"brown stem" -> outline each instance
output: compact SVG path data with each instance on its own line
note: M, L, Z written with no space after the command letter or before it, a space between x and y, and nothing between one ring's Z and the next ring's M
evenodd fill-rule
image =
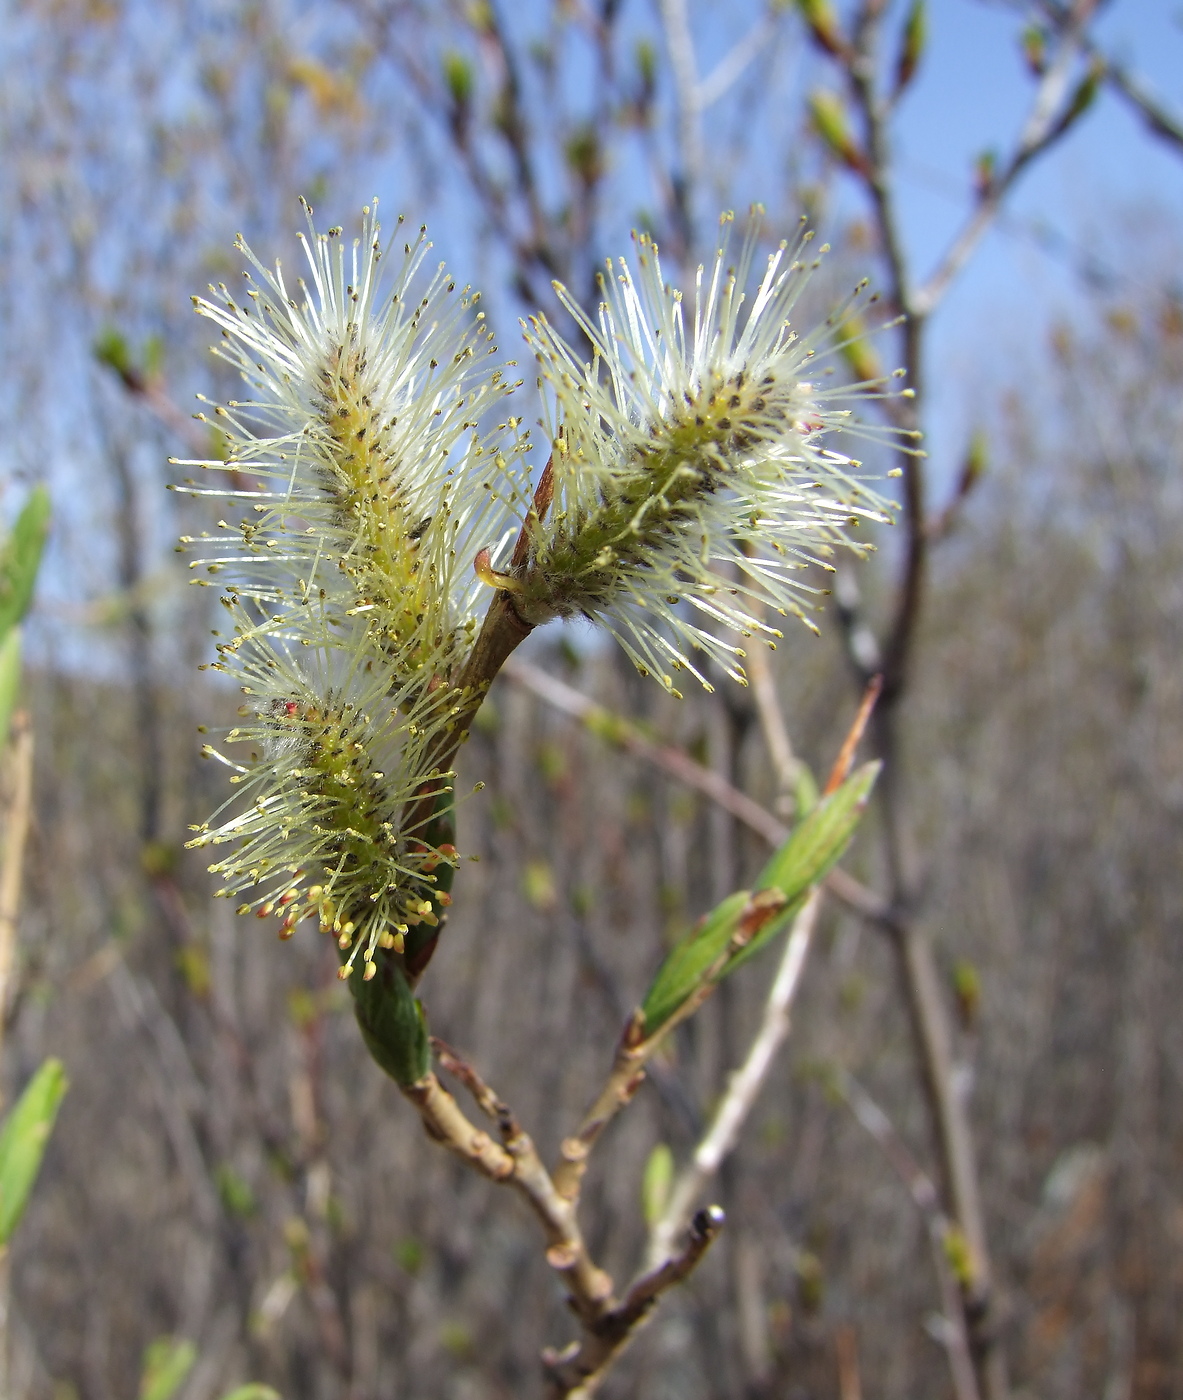
M499 1142L473 1123L432 1072L401 1090L418 1112L428 1135L492 1181L511 1186L525 1199L544 1228L547 1262L564 1279L571 1308L581 1323L582 1337L562 1352L547 1351L543 1357L552 1393L557 1397L590 1397L663 1293L688 1276L723 1226L723 1212L716 1206L698 1213L682 1249L659 1267L639 1276L620 1301L615 1297L612 1278L592 1261L576 1219L577 1202L561 1193L510 1109L461 1055L438 1039L431 1041L442 1066L464 1083L480 1110L497 1125Z
M456 1053L444 1047L441 1062L456 1070L484 1112L497 1118L500 1144L472 1123L432 1072L402 1091L417 1108L427 1133L491 1180L511 1185L525 1198L543 1226L547 1244L547 1262L564 1278L573 1310L586 1326L596 1321L614 1305L612 1278L594 1264L583 1241L573 1203L558 1193L529 1136L521 1129L510 1111Z
M930 943L912 916L919 888L899 767L901 702L911 678L915 642L924 601L931 539L923 458L902 450L898 458L903 476L903 561L882 654L885 692L875 725L878 752L885 769L878 790L889 885L888 919L927 1100L947 1201L970 1254L959 1306L975 1363L974 1386L990 1400L1003 1400L1007 1392L1004 1359L996 1343L987 1241L969 1115L955 1084L951 1030ZM912 397L898 401L892 421L907 433L918 430L923 389L923 336L928 316L972 252L1011 186L1031 161L1061 136L1075 118L1064 96L1073 38L1066 38L1053 70L1040 83L1030 116L1013 156L990 186L932 278L922 288L912 289L894 206L887 126L891 107L875 91L876 44L882 6L863 0L854 25L853 51L845 63L849 90L863 122L868 165L865 178L888 268L891 294L903 316L903 363Z
M947 1352L957 1400L978 1400L979 1392L964 1315L962 1296L950 1261L949 1242L953 1227L942 1211L936 1186L913 1156L887 1116L851 1075L840 1071L833 1079L833 1087L850 1108L859 1123L874 1139L908 1191L927 1226L945 1314L942 1340Z
M697 1212L680 1251L655 1268L641 1275L630 1287L623 1301L604 1314L582 1340L561 1352L547 1351L543 1359L554 1400L582 1400L595 1394L609 1370L663 1294L686 1278L697 1266L726 1222L721 1207L714 1205Z

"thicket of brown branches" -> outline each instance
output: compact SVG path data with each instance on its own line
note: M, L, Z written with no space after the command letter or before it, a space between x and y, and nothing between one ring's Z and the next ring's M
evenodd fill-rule
M926 328L1015 184L1103 99L1131 103L1154 139L1180 145L1178 122L1095 42L1091 5L1037 7L1024 39L1032 109L1011 151L966 176L966 223L935 270L913 268L901 241L891 145L895 108L925 76L917 9L755 5L734 20L691 5L438 6L345 0L333 6L24 5L15 16L3 104L7 469L55 490L56 532L42 588L39 666L29 688L38 764L17 992L4 1072L17 1084L49 1052L65 1059L73 1084L14 1256L8 1337L19 1394L102 1400L134 1391L146 1343L168 1333L198 1345L183 1400L260 1378L289 1396L519 1396L539 1388L538 1347L570 1329L526 1210L433 1145L363 1052L330 948L305 937L283 947L211 896L203 860L181 844L224 794L197 756L196 725L233 699L193 679L210 618L167 551L187 519L163 497L164 458L195 443L188 394L225 390L183 311L188 293L229 272L229 235L244 225L255 247L287 246L299 192L343 219L372 192L439 227L449 262L479 265L506 345L513 310L553 307L551 276L582 292L633 217L645 217L675 267L709 253L717 208L759 197L788 229L807 195L846 269L872 272L899 327L869 342L918 392L888 410L903 428L925 425ZM670 940L760 867L776 824L790 819L796 756L824 776L869 674L886 677L872 742L887 764L879 802L844 869L861 884L829 895L786 1045L713 1189L730 1223L690 1282L668 1294L603 1393L655 1397L1082 1395L1162 1400L1183 1390L1179 909L1180 391L1183 313L1149 270L1057 331L1033 380L988 407L989 449L967 448L964 470L906 459L902 520L874 569L843 577L819 642L790 636L762 685L669 701L588 640L542 637L527 662L572 689L545 697L529 668L500 679L461 773L489 789L463 806L455 913L429 975L433 1029L479 1065L550 1158L603 1079L617 1034ZM683 1164L761 1017L770 969L755 962L688 1024L594 1162L583 1197L588 1244L614 1274L641 1264L644 1174L660 1142ZM580 694L642 727L579 721ZM855 240L827 190L861 197Z

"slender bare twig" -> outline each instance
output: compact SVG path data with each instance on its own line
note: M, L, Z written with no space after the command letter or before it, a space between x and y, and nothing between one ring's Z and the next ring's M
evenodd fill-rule
M853 1325L847 1324L838 1327L835 1332L835 1347L838 1375L840 1400L862 1400L862 1387L858 1357L857 1334Z
M583 1327L581 1337L561 1352L546 1351L543 1360L551 1390L558 1397L590 1397L662 1294L689 1276L723 1225L723 1212L716 1206L698 1214L681 1249L659 1268L641 1274L620 1299L615 1298L613 1280L591 1258L577 1221L577 1200L561 1192L507 1104L484 1081L474 1067L444 1042L433 1038L432 1045L443 1067L463 1083L481 1112L496 1125L499 1141L474 1125L433 1072L401 1090L418 1111L427 1133L491 1181L511 1186L523 1196L542 1225L547 1244L546 1261L564 1279L571 1307Z
M418 1111L428 1134L491 1180L511 1186L524 1197L542 1224L547 1243L546 1261L563 1277L573 1310L586 1327L595 1323L614 1305L612 1279L592 1262L579 1228L573 1203L558 1193L531 1140L513 1116L470 1068L454 1052L444 1048L441 1060L472 1092L483 1112L495 1111L501 1143L474 1125L432 1072L401 1090Z
M18 914L22 881L24 851L31 820L33 764L33 732L27 711L15 712L12 719L7 778L10 786L3 835L3 855L0 861L0 1047L2 1047L7 1013L13 990Z
M760 1027L741 1068L733 1075L708 1129L683 1171L678 1175L662 1214L651 1229L647 1256L653 1268L671 1256L674 1241L706 1184L713 1178L738 1141L739 1134L759 1095L776 1055L790 1028L790 1008L799 987L822 899L821 891L815 888L795 920L762 1015Z
M519 657L514 657L504 665L505 674L561 712L581 721L592 733L660 769L684 784L702 793L773 845L780 845L789 833L785 824L718 773L697 762L678 747L658 743L648 738L637 725L600 705L566 683Z
M780 846L790 835L790 828L776 816L717 773L674 746L660 744L648 738L635 724L607 709L558 678L515 655L502 666L505 675L563 713L584 723L591 733L659 769L718 804L772 846ZM837 867L825 877L827 891L858 915L888 928L895 918L889 902Z
M722 98L766 47L775 30L777 18L776 11L770 8L747 31L698 85L696 96L696 105L700 113Z
M1073 65L1082 51L1082 30L1094 6L1076 6L1072 23L1063 28L1056 56L1041 77L1017 144L1007 163L988 182L978 204L932 274L903 308L913 316L926 317L932 313L964 266L999 211L1015 182L1032 161L1067 133L1078 114L1071 110L1069 88Z
M927 584L927 560L933 533L928 516L926 475L922 458L901 451L904 494L904 543L898 586L881 654L886 694L876 722L877 749L886 766L878 795L883 817L881 830L890 891L885 927L892 933L950 1207L968 1246L969 1262L960 1311L968 1332L979 1386L993 1400L1002 1400L1007 1392L1005 1368L992 1319L990 1264L967 1106L955 1089L949 1023L930 942L909 915L919 886L908 828L898 743L899 705L910 679L912 655ZM922 393L923 334L928 319L979 243L1013 185L1026 168L1070 129L1086 107L1087 89L1071 84L1086 26L1095 8L1095 0L1077 4L1061 30L1058 51L1041 79L1013 155L983 184L977 206L925 285L913 288L894 203L888 127L895 101L880 94L877 79L878 38L885 10L878 0L861 0L851 20L850 38L813 35L841 67L864 130L859 166L875 216L893 298L903 315L902 361L913 397L889 409L894 425L912 434L919 428ZM848 644L859 634L859 617L846 618ZM856 673L865 678L866 669L853 645L849 646Z
M767 652L760 646L752 647L746 666L761 728L776 775L780 798L790 800L802 774L803 764L794 751L781 708Z
M979 1392L965 1320L960 1287L950 1261L950 1243L957 1229L942 1211L937 1188L899 1136L887 1115L853 1077L844 1071L838 1071L830 1079L834 1090L850 1109L861 1126L872 1136L907 1189L926 1223L942 1299L943 1312L940 1340L945 1347L958 1400L979 1400Z
M1101 62L1104 78L1126 101L1144 121L1151 131L1178 150L1183 150L1183 119L1169 112L1137 78L1121 65L1101 55L1094 45L1087 43L1087 51Z
M692 257L696 239L695 202L703 168L703 153L700 88L686 0L659 0L659 10L666 38L678 117L677 134L681 171L675 182L675 203L681 237L680 260L688 264Z
M610 1367L664 1292L685 1279L697 1266L724 1224L724 1214L719 1206L710 1206L696 1213L681 1248L658 1267L643 1274L631 1285L623 1301L608 1313L592 1334L581 1343L562 1352L547 1351L543 1359L555 1395L570 1400L584 1400L596 1392Z

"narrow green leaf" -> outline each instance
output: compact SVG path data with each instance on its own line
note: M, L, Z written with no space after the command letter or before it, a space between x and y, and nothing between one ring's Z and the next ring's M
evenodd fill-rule
M0 642L0 750L7 742L12 713L17 704L21 671L21 628L17 626L9 629Z
M31 493L0 553L0 638L22 620L29 607L44 544L49 528L50 498L44 486L38 485Z
M749 900L749 891L743 890L730 895L700 921L696 927L670 952L658 972L643 1003L646 1036L653 1034L682 1004L698 985L701 979L726 948L738 924L739 919Z
M652 1228L662 1216L669 1198L674 1176L674 1158L670 1147L664 1143L658 1143L653 1149L646 1163L642 1181L642 1201L644 1217L647 1225Z
M879 761L871 761L854 772L841 787L820 802L768 862L757 883L757 890L780 889L786 898L785 906L776 917L764 925L749 942L730 959L719 978L729 975L780 933L801 909L810 891L841 858L858 825L881 767Z
M802 820L812 812L820 799L820 793L815 779L807 764L801 763L797 770L794 798L798 818Z
M857 769L837 790L821 800L769 860L754 886L758 890L779 888L790 903L820 880L840 857L858 824L881 767L879 761L872 761Z
M720 903L667 955L643 1003L645 1037L651 1036L685 1003L724 954L744 919L752 919L752 938L729 959L713 980L721 980L777 935L799 911L809 891L842 855L861 817L880 768L879 762L868 763L854 773L840 788L814 806L764 868L753 892L739 890ZM780 901L770 906L767 897L778 894Z
M400 1085L410 1085L421 1079L429 1070L431 1061L426 1019L421 1003L413 995L403 971L396 958L379 950L376 956L377 974L368 982L363 979L360 968L348 981L355 1003L355 1012L366 1046L375 1062Z
M280 1393L270 1387L260 1383L248 1383L228 1393L222 1400L281 1400Z
M927 40L927 21L925 0L912 0L904 25L901 46L897 62L896 93L901 93L912 81L924 52Z
M151 1342L145 1352L139 1392L139 1400L170 1400L184 1382L196 1360L196 1346L186 1339L163 1336Z
M6 1245L23 1213L40 1167L46 1144L67 1085L64 1069L60 1060L49 1058L40 1066L0 1128L0 1245Z

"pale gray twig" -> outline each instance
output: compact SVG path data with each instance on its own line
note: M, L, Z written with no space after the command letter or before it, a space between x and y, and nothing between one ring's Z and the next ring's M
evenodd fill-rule
M671 1256L676 1239L704 1187L712 1179L734 1147L771 1068L774 1058L790 1029L790 1008L800 984L823 894L815 888L797 916L787 939L773 985L764 1007L760 1027L741 1068L734 1074L705 1134L697 1146L690 1161L676 1179L663 1212L651 1229L647 1254L650 1267L656 1268Z
M849 1073L838 1070L831 1078L832 1087L848 1106L861 1126L872 1136L904 1184L924 1219L929 1235L942 1301L943 1314L940 1339L947 1352L957 1400L979 1400L979 1391L971 1354L959 1284L950 1262L950 1242L955 1228L941 1209L937 1188L899 1136L887 1115Z

